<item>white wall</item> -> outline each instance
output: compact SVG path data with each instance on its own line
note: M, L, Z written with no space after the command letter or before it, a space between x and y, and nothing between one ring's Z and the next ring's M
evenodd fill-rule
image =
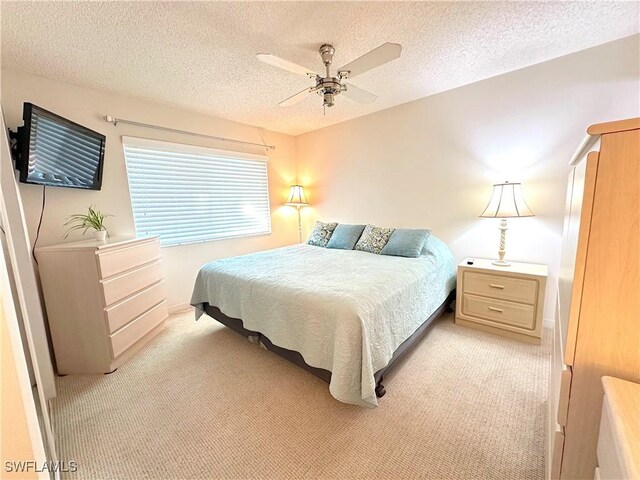
M115 217L107 219L107 227L112 235L134 235L134 227L121 140L121 136L133 136L185 143L264 154L264 149L240 147L233 144L175 134L122 124L116 127L101 120L105 113L117 117L179 129L259 143L262 136L267 144L274 144L277 149L269 151L269 182L272 216L272 234L268 235L164 248L162 252L170 306L180 305L189 301L195 277L199 268L209 260L290 244L297 242L297 222L294 209L281 206L295 177L295 140L292 136L266 131L260 131L255 127L219 119L155 103L80 87L18 72L3 70L0 88L6 123L12 129L22 124L22 102L30 102L107 135L102 191L90 191L47 187L46 208L38 245L42 246L62 242L65 229L63 224L69 214L81 212L92 204ZM20 184L30 238L34 239L42 202L42 186ZM81 239L77 233L66 241Z
M512 219L507 236L507 257L512 260L549 264L551 276L547 292L545 318L553 318L555 288L557 280L569 159L591 124L640 115L639 82L640 36L634 36L396 107L296 137L299 177L308 190L312 207L304 211L307 230L315 219L365 223L399 227L427 227L449 244L458 260L468 257L497 257L499 220L478 218L490 196L493 182L522 181L526 200L536 216L532 218Z
M498 239L497 220L477 218L490 195L492 182L523 181L525 196L537 217L511 220L506 252L509 259L549 264L551 272L545 318L553 318L553 292L557 277L568 161L589 124L639 115L639 35L547 62L296 137L266 131L262 132L265 141L278 147L268 153L273 231L272 235L164 248L163 256L171 306L188 302L195 275L202 264L213 259L290 244L297 241L295 210L280 206L297 174L306 187L313 207L302 210L306 236L315 218L403 227L429 227L450 245L457 258L496 256ZM89 89L3 69L1 81L2 103L9 127L21 125L22 103L27 100L107 135L107 144L102 191L47 188L47 205L39 242L40 246L62 241L64 218L93 204L112 215L107 226L114 235L133 235L134 229L120 136L129 135L229 149L229 144L123 125L115 127L100 119L104 114L259 143L261 134L255 127L222 120L160 104ZM30 236L34 238L40 207L42 187L20 184Z

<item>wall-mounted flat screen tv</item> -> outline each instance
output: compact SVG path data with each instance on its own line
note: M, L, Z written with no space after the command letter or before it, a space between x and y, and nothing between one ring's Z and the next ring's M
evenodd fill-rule
M24 183L63 187L100 190L101 186L105 144L105 136L30 103L25 103L23 113L25 125L18 130L18 158L17 167L20 171L19 180Z

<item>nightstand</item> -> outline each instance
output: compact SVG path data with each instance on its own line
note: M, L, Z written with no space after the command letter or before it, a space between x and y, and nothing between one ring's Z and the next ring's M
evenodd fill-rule
M466 259L458 264L457 277L456 324L518 339L530 343L540 343L542 331L545 290L548 268L544 265L513 262L507 267L493 265L492 260L482 259L473 259L473 265L468 265Z

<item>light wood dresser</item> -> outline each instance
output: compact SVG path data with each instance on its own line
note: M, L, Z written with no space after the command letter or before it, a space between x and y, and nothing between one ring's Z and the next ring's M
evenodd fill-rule
M94 240L67 243L39 248L36 253L58 374L83 374L112 372L158 333L168 315L165 288L160 260L160 247L157 237L139 239L110 239L104 245Z
M543 265L513 262L507 267L493 265L491 260L481 259L473 259L473 265L468 265L467 259L458 264L457 282L456 323L466 326L517 339L532 343L540 343L542 331L545 289L548 272L547 266Z
M601 380L603 376L610 376L633 382L640 382L640 119L636 118L591 126L585 139L571 159L565 214L549 387L549 424L547 477L554 479L592 479L597 463L597 446L604 392Z

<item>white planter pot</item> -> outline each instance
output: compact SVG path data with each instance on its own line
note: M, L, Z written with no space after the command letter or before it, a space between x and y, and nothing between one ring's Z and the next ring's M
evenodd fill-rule
M99 231L94 231L94 235L96 239L97 240L102 243L106 243L107 236L107 232L106 230L103 230Z

